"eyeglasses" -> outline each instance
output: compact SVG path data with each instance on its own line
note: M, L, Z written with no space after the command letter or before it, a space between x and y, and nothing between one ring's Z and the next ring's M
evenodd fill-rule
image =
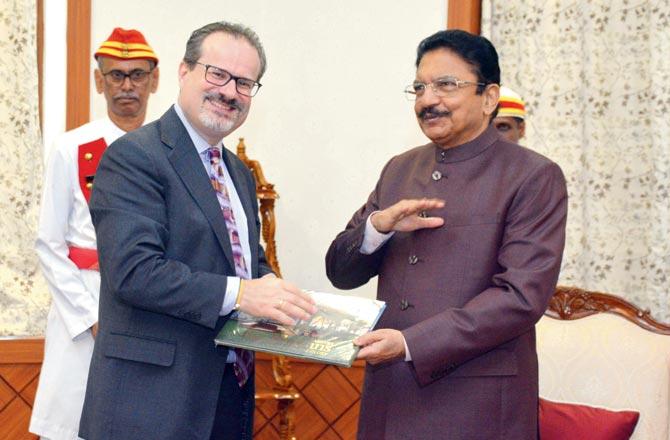
M109 83L116 86L123 84L126 78L129 78L130 82L135 85L142 85L146 83L149 77L149 74L154 70L152 69L148 71L140 69L135 69L128 73L116 69L102 74Z
M460 88L472 85L482 87L486 85L485 83L461 80L454 77L447 77L438 78L438 79L428 84L419 82L415 82L411 85L407 86L404 92L408 100L412 101L423 96L426 90L427 86L430 86L434 94L439 97L443 97L455 92Z
M225 70L215 66L201 63L196 61L195 63L205 67L205 80L209 83L220 87L226 85L229 81L234 80L237 92L242 95L252 97L256 94L262 85L254 80L235 76Z

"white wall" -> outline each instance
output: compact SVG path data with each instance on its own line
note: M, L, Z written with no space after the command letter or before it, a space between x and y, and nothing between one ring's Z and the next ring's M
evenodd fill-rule
M258 33L267 51L268 69L262 80L263 87L253 101L251 113L245 124L223 142L233 150L239 137L245 137L249 156L261 162L268 180L274 184L281 197L276 204L278 256L284 277L305 288L334 291L325 274L324 257L330 242L367 198L385 162L393 155L426 141L418 127L410 104L401 92L414 78L414 58L419 40L446 26L446 0L395 1L381 0L342 0L335 2L308 0L262 1L205 0L197 2L197 7L187 7L188 2L169 0L144 0L140 7L136 0L92 0L92 50L96 49L115 26L141 29L160 58L161 84L149 107L149 119L158 118L175 100L178 92L176 74L190 31L220 19L245 23ZM91 89L91 118L97 118L105 114L104 100ZM375 284L368 284L353 293L374 297Z

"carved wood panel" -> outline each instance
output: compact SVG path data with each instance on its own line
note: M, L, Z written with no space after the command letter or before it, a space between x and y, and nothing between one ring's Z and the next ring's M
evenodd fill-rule
M0 340L0 439L11 440L37 439L39 437L28 433L28 427L38 381L43 354L43 340L39 338L27 339L6 339Z
M287 438L305 440L328 439L337 440L352 440L356 438L361 391L364 374L364 362L355 362L351 369L315 363L299 359L289 358L295 389L301 397L294 401L292 411L295 423L293 435ZM254 440L276 440L281 438L280 431L281 408L272 400L257 400L257 406L255 415ZM257 357L257 387L272 387L271 355L259 353Z

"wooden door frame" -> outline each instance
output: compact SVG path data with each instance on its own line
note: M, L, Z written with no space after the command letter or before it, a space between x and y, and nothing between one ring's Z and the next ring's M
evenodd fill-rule
M66 123L66 130L71 130L89 121L90 103L91 33L91 0L68 0L67 5L67 84Z
M459 29L467 31L474 34L479 35L481 28L481 0L448 0L448 6L447 29Z

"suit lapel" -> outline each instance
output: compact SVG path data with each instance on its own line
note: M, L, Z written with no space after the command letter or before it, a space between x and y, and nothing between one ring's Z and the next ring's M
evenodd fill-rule
M258 210L255 195L255 188L250 188L244 175L239 162L233 153L226 148L223 148L223 158L243 207L245 213L249 238L249 243L251 254L251 267L250 276L253 277L257 270L256 263L258 260L258 247L259 239L255 222L256 214ZM253 200L249 199L249 194L254 194Z
M161 139L171 150L167 156L172 165L187 189L208 220L215 234L231 268L235 267L228 233L218 200L196 149L185 128L173 108L172 108L162 116L160 128Z

